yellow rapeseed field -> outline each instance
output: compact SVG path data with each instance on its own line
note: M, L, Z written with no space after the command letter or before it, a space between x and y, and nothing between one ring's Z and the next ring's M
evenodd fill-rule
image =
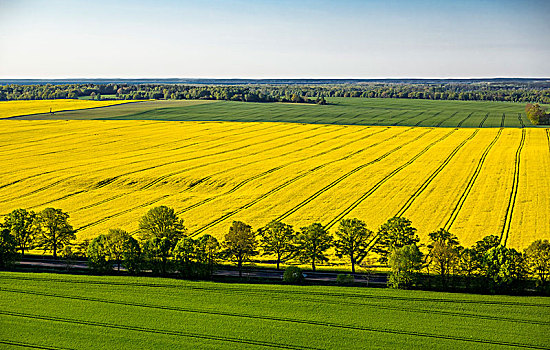
M256 228L278 218L297 227L319 221L333 229L342 217L361 217L373 231L391 216L402 215L412 220L424 241L430 231L445 227L458 236L462 244L469 245L488 234L501 235L509 246L523 248L536 238L550 239L550 145L546 129L472 129L360 126L312 125L273 123L122 121L103 121L5 120L0 123L0 214L19 208L38 210L48 207L60 208L68 212L80 239L93 237L117 226L134 233L141 216L154 206L163 205L175 207L193 236L208 233L221 238L233 220L243 220Z
M120 100L115 100L97 101L89 100L67 99L59 99L57 100L32 100L10 101L0 101L0 119L31 114L55 112L71 110L75 110L92 108L108 106L132 102L136 101Z

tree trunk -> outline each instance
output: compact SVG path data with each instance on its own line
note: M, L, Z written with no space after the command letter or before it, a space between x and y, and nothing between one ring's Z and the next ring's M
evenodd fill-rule
M57 257L57 243L56 245L55 240L52 247L53 249L53 258L56 259Z
M238 262L239 278L242 278L242 259L239 259Z
M312 270L315 271L315 261L316 260L312 259Z
M355 262L353 258L351 258L351 261L352 273L355 273Z
M280 254L277 259L277 270L279 270L280 266Z

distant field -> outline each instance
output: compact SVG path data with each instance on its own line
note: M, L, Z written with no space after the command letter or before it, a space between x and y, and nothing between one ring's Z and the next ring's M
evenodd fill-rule
M274 348L297 349L385 349L408 348L439 349L443 348L484 349L506 349L510 348L545 349L550 341L549 298L472 295L378 289L332 287L230 284L181 281L157 278L101 277L41 274L4 273L0 274L0 348L11 349L41 347L59 349L167 349L184 348L241 349Z
M68 211L81 239L93 237L117 226L135 232L140 217L154 206L167 205L175 208L193 235L209 233L221 238L233 220L242 220L257 228L273 219L279 219L299 227L318 220L334 231L336 222L344 217L359 217L373 230L390 217L400 215L411 219L425 241L429 232L444 226L457 235L463 244L469 245L488 234L498 234L510 247L525 248L533 239L550 238L550 205L550 130L541 128L465 128L373 127L276 123L119 121L41 121L7 120L0 123L0 214L20 207L38 210L51 206Z
M267 103L255 103L224 101L155 101L133 105L116 106L105 109L57 113L53 118L62 119L118 119L200 121L273 122L284 122L322 124L355 125L415 126L466 127L513 127L532 126L524 114L524 104L500 102L433 101L429 100L341 98L329 98L330 105L325 106L301 104ZM51 115L34 116L30 119L52 119Z
M69 110L84 109L126 104L130 102L137 102L135 101L126 101L122 100L118 101L92 101L73 99L61 99L59 100L32 100L10 101L0 101L0 119L31 114L46 113L51 119L50 110L54 113Z

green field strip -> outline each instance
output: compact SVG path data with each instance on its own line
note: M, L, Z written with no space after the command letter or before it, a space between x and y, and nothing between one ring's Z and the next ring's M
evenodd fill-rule
M521 152L525 143L526 133L525 129L522 129L522 134L521 138L520 143L516 152L515 158L515 162L513 180L511 192L509 198L505 217L503 227L501 233L500 240L503 245L506 246L510 230L511 224L513 218L513 214L516 201L519 184L520 176L520 172Z
M389 130L386 129L364 136L358 139L347 142L310 156L306 159L298 159L294 161L286 163L280 166L268 170L248 178L240 182L228 191L218 195L210 197L187 207L177 211L178 215L198 207L211 201L230 194L234 192L243 186L252 181L282 169L293 164L321 156L342 148L354 143L361 141L380 133ZM302 148L298 150L291 151L280 156L283 157L289 154L301 151L305 149L313 147L328 141L329 140L323 140L306 148ZM231 169L227 169L227 171L233 170L239 167L235 167ZM247 166L252 163L248 163L242 166ZM259 160L255 162L265 161L263 160Z
M76 319L51 316L30 314L0 310L0 315L1 315L31 319L73 324L123 330L128 331L144 332L148 333L169 335L174 336L212 340L241 344L246 344L271 348L292 349L319 349L317 348L307 347L295 345L270 342L258 340L246 339L212 335L164 329L152 328L138 326L124 325L119 324Z
M439 174L451 160L465 144L476 136L480 129L476 129L471 135L460 143L439 166L424 182L407 200L394 216L399 217L403 216L404 214L418 197L431 183Z
M358 198L350 205L342 211L325 225L325 230L330 228L347 215L354 209L362 202L371 195L381 186L390 179L402 170L404 169L425 153L432 147L449 136L457 130L455 128L448 133L443 136L437 140L431 143L413 157L408 161L395 169L377 183L366 192Z
M518 120L521 126L521 128L524 128L525 126L524 122L523 122L521 113L518 113Z
M486 113L486 114L480 123L478 127L481 128L483 127L483 125L487 119L489 115L489 113Z
M458 122L457 127L461 127L463 123L469 119L473 114L473 112L470 112L466 117Z
M470 193L474 185L476 180L480 173L486 158L489 152L494 145L497 141L502 133L503 129L501 127L493 140L489 144L485 149L475 169L459 199L452 211L448 219L443 227L446 231L450 230Z
M550 322L541 320L531 320L512 317L486 315L477 313L440 310L433 308L422 308L407 306L393 306L376 303L370 303L374 300L369 299L369 303L346 300L333 300L312 298L305 293L300 295L300 301L334 305L343 305L355 307L362 307L411 313L420 313L430 315L434 314L446 316L502 322L508 322L514 324L518 323L541 326L550 326ZM133 302L124 300L99 298L88 296L71 295L48 292L41 290L16 289L0 287L0 292L15 293L83 301L87 301L118 305L138 307L161 310L167 310L181 312L213 314L226 316L251 317L247 314L236 314L218 310L208 310L170 305L152 304L140 302ZM221 288L215 289L201 288L201 292L221 293L225 295L252 296L256 296L260 294L275 300L288 301L288 294L278 293L251 291L240 289L233 291ZM253 315L259 318L265 317L265 315ZM338 297L346 298L343 295Z
M495 306L503 307L508 306L516 306L540 308L550 308L550 303L547 302L546 298L541 298L544 303L523 302L496 300L482 300L450 298L383 295L378 295L364 291L358 293L355 291L330 292L326 291L316 291L309 288L311 287L298 287L292 289L291 293L296 295L305 296L324 296L341 298L372 299L376 301L382 300L393 301L416 302L444 303L449 305L460 304L465 304ZM0 274L0 280L27 281L70 284L74 284L78 285L85 284L103 286L110 286L150 288L156 289L160 288L205 291L216 291L222 293L234 293L243 292L242 288L225 285L219 286L202 286L195 283L187 283L183 284L178 280L173 280L174 283L126 282L104 280L102 276L92 280L88 275L84 279L80 276L71 276L71 279L66 278L50 277L46 278L40 277L31 277L18 275L14 276ZM263 288L259 288L256 286L246 285L246 293L271 294L275 294L288 295L288 291L283 289L267 287ZM149 279L155 280L158 278L150 278Z
M441 111L443 110L435 112L433 115L427 115L429 116L425 118L418 121L414 126L419 126L424 122L428 120L430 120L442 113L444 111Z
M449 117L442 119L434 126L439 127L443 124L443 123L453 118L458 112L459 111L455 111L455 112L449 115Z
M316 171L334 163L335 161L331 161L315 167L293 178L288 180L246 204L229 212L205 225L194 231L190 236L193 237L199 234L243 210L249 208L262 200L288 186L300 179ZM341 181L350 176L354 173L364 168L381 160L407 144L420 138L431 131L430 129L416 138L407 142L387 153L386 153L384 157L380 157L373 161L361 165L349 172L339 178L325 189L320 192L323 192L334 186ZM396 134L396 135L374 144L368 146L339 159L337 161L341 161L349 158L368 149L369 149L394 138L400 134ZM274 220L279 221L283 219L286 213ZM403 133L408 131L411 129L406 129ZM321 194L319 192L317 196Z
M0 339L0 344L6 345L8 346L19 347L28 349L32 349L53 350L74 350L70 348L65 348L49 346L45 346L34 344L27 343L4 339Z
M531 344L484 339L454 335L431 333L408 330L385 328L368 326L350 325L337 323L285 317L270 316L241 313L228 313L205 309L197 310L188 309L182 312L204 314L215 316L238 318L295 324L359 331L412 336L427 338L443 339L464 342L472 344L488 344L513 347L535 349L545 349L547 348ZM0 314L5 316L65 323L107 328L169 335L187 337L197 337L207 339L249 344L260 346L294 349L310 349L312 348L291 344L286 344L256 340L251 339L235 338L217 335L205 334L175 330L154 328L121 324L78 319L47 315L41 315L10 311L6 310L0 310ZM99 300L93 300L97 302L103 302Z

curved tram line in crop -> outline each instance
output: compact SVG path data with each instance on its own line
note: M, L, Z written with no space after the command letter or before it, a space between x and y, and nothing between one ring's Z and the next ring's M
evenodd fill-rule
M446 230L450 230L470 193L481 170L488 154L491 149L497 141L503 132L503 128L500 128L496 136L491 142L485 149L475 169L466 186L457 203L453 209L447 221L442 227Z
M508 238L510 230L513 214L514 209L516 201L519 183L520 175L520 170L521 154L525 141L526 133L525 129L522 129L522 133L520 143L516 152L515 159L515 163L513 179L512 187L508 202L507 209L505 217L505 221L502 230L500 240L503 245L506 245Z
M3 291L75 300L119 305L135 307L157 309L180 312L212 315L213 316L231 317L300 324L372 332L406 335L478 343L511 346L534 349L545 349L535 345L512 342L497 341L458 336L392 329L327 322L286 317L249 314L245 313L225 312L216 310L198 309L178 307L153 305L88 297L71 296L49 293L39 292L8 290L0 289ZM109 323L74 319L62 317L30 314L5 310L0 310L0 315L26 318L83 325L105 327L127 330L162 334L187 337L193 337L234 342L240 342L255 345L293 349L313 349L308 347L263 341L201 334L171 330Z
M252 201L218 218L194 231L190 236L193 237L225 220L243 210L249 208L262 200L315 171L334 163L335 161L331 161L315 167L291 179L276 187ZM388 152L382 156L374 160L359 166L342 176L325 187L308 199L311 200L327 190L334 186L341 181L367 166L375 163L379 161L408 144L419 139L423 136L432 131L434 129L431 129L413 139L408 141ZM398 136L399 134L398 134L374 144L368 146L344 157L337 160L336 161L341 161L347 159L356 154L388 141ZM275 220L281 220L291 213L288 212L279 217ZM305 200L301 205L306 205ZM403 133L412 129L406 129ZM299 208L295 207L296 211Z

